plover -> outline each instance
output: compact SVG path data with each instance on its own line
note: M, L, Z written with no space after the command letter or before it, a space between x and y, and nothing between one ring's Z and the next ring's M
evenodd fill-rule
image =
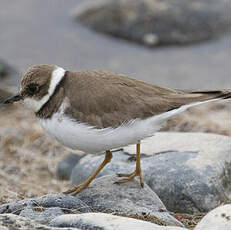
M91 177L81 184L65 192L70 193L74 195L86 188L107 163L112 159L112 149L134 144L137 146L136 163L135 171L129 174L118 174L122 179L118 180L119 184L132 180L134 177L139 176L141 186L143 186L143 181L140 162L140 143L143 139L151 136L158 131L163 123L170 118L184 111L190 107L211 101L230 98L231 94L230 90L194 91L176 90L157 86L133 79L124 75L100 70L74 71L67 71L60 67L47 65L37 65L28 69L22 79L19 93L5 101L6 104L20 101L34 111L43 128L60 142L69 148L81 150L88 153L97 153L102 151L106 152L104 160Z

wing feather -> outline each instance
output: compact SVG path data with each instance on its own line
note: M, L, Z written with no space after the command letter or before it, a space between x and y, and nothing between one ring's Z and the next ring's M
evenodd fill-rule
M68 109L67 113L71 113L75 119L98 128L117 127L124 123L138 118L143 119L178 108L183 105L195 102L208 100L217 97L221 97L230 93L230 91L224 91L220 90L212 91L187 91L169 89L153 85L127 77L123 75L104 71L94 70L89 71L69 72L66 83L69 90L66 93L70 99L71 106ZM77 84L77 89L73 86Z

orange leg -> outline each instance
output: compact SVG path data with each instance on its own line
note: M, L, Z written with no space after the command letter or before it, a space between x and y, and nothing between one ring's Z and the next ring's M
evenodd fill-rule
M118 184L124 183L132 180L137 176L139 176L140 180L141 187L145 186L144 185L141 169L140 158L140 144L139 142L136 146L136 168L134 172L129 174L118 174L119 177L125 177L121 179L116 182Z
M91 182L104 167L106 164L110 162L112 158L112 154L110 150L107 150L105 155L105 159L104 160L96 170L86 181L81 184L70 189L64 192L64 194L70 194L75 195L87 187L88 187L88 186Z

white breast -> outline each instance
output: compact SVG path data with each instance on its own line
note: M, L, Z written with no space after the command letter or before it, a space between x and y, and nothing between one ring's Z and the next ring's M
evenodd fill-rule
M40 121L43 128L60 142L69 148L81 150L90 153L94 153L112 149L125 146L131 144L135 144L140 140L152 135L160 128L160 125L156 126L157 127L150 126L148 121L142 121L138 119L125 124L117 128L111 128L97 129L93 127L77 121L74 121L68 117L56 112L51 119L41 119Z
M68 117L63 113L65 105L62 105L60 111L56 113L49 119L40 119L41 124L44 129L53 136L59 141L66 146L70 148L85 151L83 152L94 153L99 152L138 143L142 139L152 136L157 131L160 129L162 124L168 119L182 112L188 108L206 102L199 102L187 105L186 105L174 110L142 120L140 119L136 119L126 123L116 128L111 128L97 129L93 127L88 125L72 119Z

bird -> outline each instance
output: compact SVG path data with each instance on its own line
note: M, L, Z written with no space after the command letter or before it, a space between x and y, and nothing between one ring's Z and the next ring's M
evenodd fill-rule
M144 185L140 161L141 143L142 140L155 134L167 120L193 106L213 101L231 98L231 92L229 89L219 90L179 90L162 87L137 80L122 74L99 70L69 71L55 65L40 64L31 67L27 70L22 78L19 93L7 99L3 104L10 104L19 101L34 112L44 130L64 145L72 149L76 149L93 154L101 152L105 152L105 157L103 161L92 175L84 182L64 192L66 194L70 194L75 195L87 187L97 175L112 159L112 150L118 148L134 144L136 145L136 166L133 172L126 174L118 174L119 180L115 183L120 184L133 180L138 175L141 187L145 186Z

